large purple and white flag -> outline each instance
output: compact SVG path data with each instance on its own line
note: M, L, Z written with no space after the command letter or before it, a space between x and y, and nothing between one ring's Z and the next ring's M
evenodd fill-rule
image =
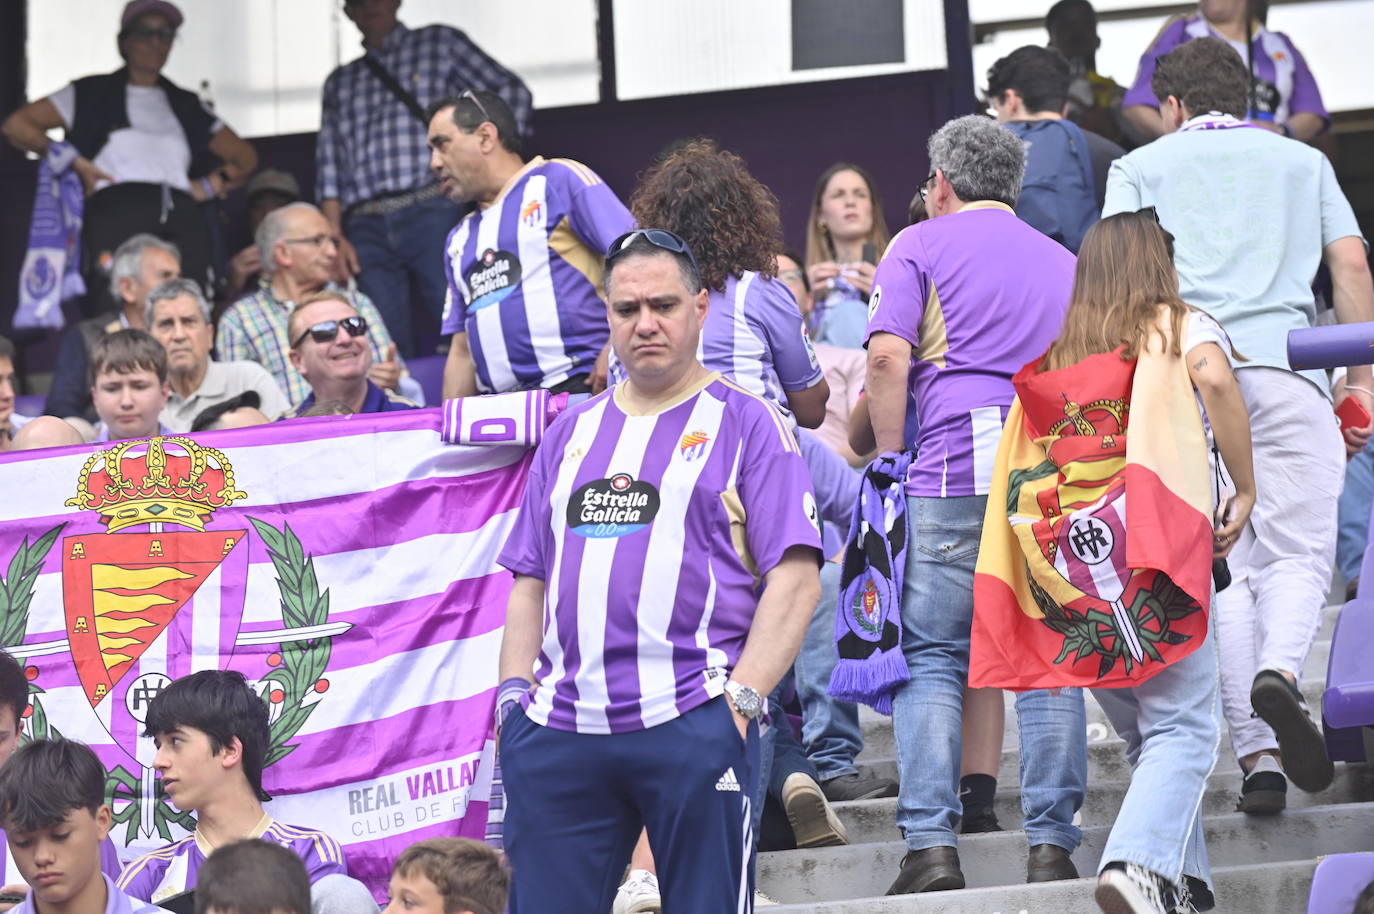
M483 836L493 755L490 727L509 574L495 563L518 508L537 434L562 404L534 391L482 399L481 408L448 412L448 445L441 437L441 409L297 420L242 430L0 455L0 644L24 664L32 692L24 729L32 737L60 734L93 745L108 769L115 838L129 856L184 836L195 823L167 800L153 769L153 740L140 735L149 700L172 679L205 668L241 670L269 704L272 734L264 780L274 818L323 830L344 844L350 871L382 897L392 859L411 842L434 835ZM458 427L468 413L483 426L471 434Z

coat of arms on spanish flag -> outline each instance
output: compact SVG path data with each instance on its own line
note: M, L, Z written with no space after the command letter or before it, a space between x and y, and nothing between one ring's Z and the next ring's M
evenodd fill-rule
M1118 352L1095 355L1066 368L1037 374L1032 361L1013 378L1016 393L996 456L976 571L969 685L1019 690L1071 686L1120 687L1138 684L1197 648L1206 636L1210 588L1212 535L1206 440L1201 415L1183 359L1169 354L1169 346L1154 335L1137 360L1123 361Z

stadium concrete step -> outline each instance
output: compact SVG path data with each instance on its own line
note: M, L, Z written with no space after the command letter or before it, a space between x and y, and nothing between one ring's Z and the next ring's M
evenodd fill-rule
M851 845L901 840L895 822L897 798L885 798L837 803L833 807L845 825ZM1374 802L1374 770L1367 766L1337 764L1335 781L1328 789L1315 794L1309 794L1295 788L1290 790L1287 798L1289 810L1337 804ZM1087 797L1080 814L1080 826L1110 825L1119 810L1127 785L1125 781L1090 781ZM1235 813L1242 780L1238 769L1214 772L1203 800L1203 812L1207 816ZM996 806L998 820L1009 831L1019 829L1022 819L1020 791L1016 784L999 784Z
M865 756L882 758L895 757L896 750L891 719L865 708L860 709L860 720ZM1106 741L1116 737L1105 713L1089 693L1085 699L1087 734L1089 741ZM1320 675L1308 675L1299 680L1299 686L1315 720L1319 720L1322 695L1325 690L1325 657ZM1019 743L1018 725L1013 696L1008 692L1005 713L1003 744L1005 749L1014 749ZM1223 735L1223 755L1229 750L1227 738Z
M1302 860L1312 861L1319 855L1350 851L1374 851L1374 803L1346 803L1290 810L1280 816L1258 818L1236 813L1208 816L1204 820L1208 850L1213 867L1244 866ZM794 851L769 852L759 855L758 880L759 889L776 901L793 903L831 901L882 895L896 876L907 847L900 841ZM1027 845L1023 833L1011 831L959 837L959 852L968 887L1025 886ZM1080 873L1094 873L1111 826L1101 825L1083 828L1083 843L1072 857Z
M1088 878L1069 881L1031 885L1022 884L915 895L866 897L827 902L784 904L757 910L785 914L1102 914L1093 899L1094 882ZM1219 901L1214 914L1303 914L1314 868L1314 861L1288 861L1284 862L1213 868ZM1228 905L1226 899L1246 898L1244 905Z
M835 804L852 842L847 846L759 854L758 888L781 904L768 910L814 914L888 914L892 912L941 912L945 914L1098 914L1091 878L1037 885L1025 885L1026 841L1020 827L1016 718L1009 694L1003 758L999 774L998 817L1010 831L959 837L961 861L969 887L963 891L888 897L881 895L897 874L906 849L895 824L896 798ZM1374 849L1374 769L1364 765L1337 765L1335 782L1327 790L1310 796L1290 786L1287 812L1270 818L1248 817L1233 811L1241 784L1238 767L1224 731L1218 761L1203 799L1204 824L1216 882L1218 914L1303 914L1317 856ZM1080 817L1085 840L1073 858L1081 874L1092 875L1131 775L1124 748L1091 695L1086 700L1089 747L1089 793ZM858 764L873 774L897 777L892 719L861 709L861 725L866 743ZM1299 685L1314 713L1319 713L1331 636L1340 607L1324 609L1314 647L1303 669Z

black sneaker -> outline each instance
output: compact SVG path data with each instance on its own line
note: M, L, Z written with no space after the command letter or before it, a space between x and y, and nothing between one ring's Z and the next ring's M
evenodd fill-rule
M893 779L855 773L851 773L826 780L821 783L821 788L829 802L836 802L891 797L896 796L898 792L898 783Z
M1003 830L995 814L995 809L991 806L971 805L965 807L961 820L960 833L965 834L972 834L998 832Z
M1317 792L1329 787L1334 778L1334 767L1327 753L1323 736L1309 715L1300 690L1281 673L1273 670L1261 670L1254 678L1250 697L1255 712L1275 733L1285 774L1296 786L1307 792Z
M1237 807L1237 811L1256 816L1273 815L1286 809L1286 788L1287 780L1282 772L1267 771L1253 771L1245 777Z

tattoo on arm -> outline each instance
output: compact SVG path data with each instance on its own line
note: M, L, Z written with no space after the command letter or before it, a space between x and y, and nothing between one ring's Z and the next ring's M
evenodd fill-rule
M1200 370L1208 364L1208 360L1205 356L1193 365L1194 370Z

